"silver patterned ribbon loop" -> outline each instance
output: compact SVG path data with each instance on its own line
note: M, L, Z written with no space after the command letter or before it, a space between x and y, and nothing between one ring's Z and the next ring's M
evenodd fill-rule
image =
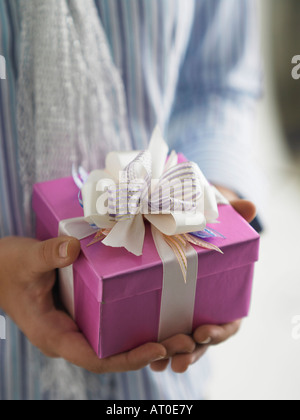
M108 189L109 215L114 221L119 222L129 218L133 218L139 213L145 215L173 214L177 213L187 215L199 212L204 213L204 200L200 201L204 193L203 188L203 184L201 179L202 175L197 165L192 162L183 162L165 171L159 180L152 179L151 162L150 152L146 151L141 153L125 168L124 172L120 172L119 183L111 185Z

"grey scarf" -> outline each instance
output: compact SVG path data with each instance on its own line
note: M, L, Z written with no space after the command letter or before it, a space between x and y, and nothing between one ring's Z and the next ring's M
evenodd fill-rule
M23 186L28 232L31 227L30 202L32 187L34 183L71 174L72 163L83 165L87 169L102 167L108 151L122 149L127 150L131 147L127 126L126 106L123 83L113 62L105 34L95 5L93 0L28 0L20 2L21 24L21 37L18 94L18 123L21 181Z
M88 170L103 166L105 157L109 150L127 150L131 148L127 125L126 105L123 83L113 63L108 44L98 13L93 0L21 0L20 4L21 31L17 113L18 121L20 177L24 194L27 235L32 233L32 221L31 198L33 183L71 175L72 164L81 165ZM98 379L63 361L56 361L41 357L40 374L43 391L52 398L87 399L87 389L92 390Z

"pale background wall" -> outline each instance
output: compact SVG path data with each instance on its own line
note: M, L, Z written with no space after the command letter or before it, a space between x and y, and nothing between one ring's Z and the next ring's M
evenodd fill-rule
M255 139L255 155L267 181L268 193L263 212L265 223L265 232L262 237L260 261L256 269L254 292L250 317L244 321L242 331L227 343L212 349L209 354L213 373L207 395L209 399L259 400L263 399L274 400L278 399L291 400L300 400L300 341L293 337L293 319L300 314L300 153L296 154L297 141L291 151L286 140L286 134L300 126L300 118L298 114L300 106L300 80L296 83L291 76L291 58L300 52L299 0L257 0L262 8L262 42L265 65L265 79L266 91L264 99L259 105L257 135Z

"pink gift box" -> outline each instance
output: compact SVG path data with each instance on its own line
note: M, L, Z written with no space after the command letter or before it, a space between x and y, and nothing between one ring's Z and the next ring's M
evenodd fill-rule
M158 337L163 279L163 266L153 241L150 226L148 226L142 257L137 257L122 248L118 249L107 247L101 243L88 247L92 237L81 240L82 251L78 260L73 266L75 321L99 357L104 358L132 349L145 343L158 341ZM204 324L225 324L248 316L251 297L254 268L259 252L259 236L239 214L230 205L221 205L219 209L219 224L211 226L227 238L214 238L209 240L223 250L224 254L196 247L199 263L193 325L193 329ZM35 185L33 197L33 208L36 214L37 239L44 240L58 236L59 221L83 216L83 211L78 201L78 190L72 178L65 178Z

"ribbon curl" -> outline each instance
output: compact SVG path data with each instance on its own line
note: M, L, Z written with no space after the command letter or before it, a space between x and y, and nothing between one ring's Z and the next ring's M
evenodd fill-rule
M108 155L106 161L106 169L92 172L85 180L81 189L85 221L99 229L91 245L101 241L104 245L112 247L123 247L136 256L142 255L145 236L145 224L146 220L152 225L152 229L156 229L173 251L180 266L185 283L187 279L187 264L186 249L187 243L223 253L218 247L201 239L201 235L194 235L190 233L207 231L204 237L209 237L209 230L205 227L210 223L216 223L218 216L218 204L228 204L227 200L212 186L208 182L198 166L192 162L186 162L178 163L178 155L173 151L168 158L169 149L162 136L160 129L156 127L152 136L148 150L141 152L113 152Z

